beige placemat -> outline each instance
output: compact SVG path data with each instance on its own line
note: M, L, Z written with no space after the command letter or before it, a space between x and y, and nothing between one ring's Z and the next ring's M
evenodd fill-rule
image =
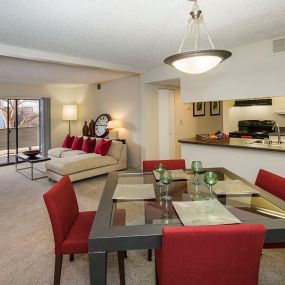
M153 184L117 184L115 191L113 195L113 199L120 200L139 200L150 199L154 199L155 197L154 187Z
M251 187L240 180L227 180L223 181L218 181L216 185L214 187L213 185L213 190L216 194L217 195L236 195L255 194L259 194L259 191L258 191L252 187Z
M192 178L193 176L192 174L186 173L185 172L183 169L178 169L176 170L168 170L171 172L172 180L187 180ZM154 175L156 180L160 180L160 175L158 171L154 170L153 171Z
M173 202L173 205L180 219L184 225L211 225L230 224L234 224L242 222L233 215L216 199L211 200L197 201L177 202Z

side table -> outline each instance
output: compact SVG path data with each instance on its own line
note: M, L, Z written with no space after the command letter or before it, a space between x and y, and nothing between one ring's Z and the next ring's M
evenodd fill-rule
M46 177L46 175L42 175L40 176L34 177L34 171L36 171L44 174L46 173L39 169L34 167L34 164L41 162L47 161L51 159L51 158L45 156L39 155L34 156L36 157L32 157L32 158L23 154L16 154L15 159L15 167L17 172L32 180L40 179L41 178ZM19 160L20 161L26 162L30 164L30 166L21 168L18 167ZM31 175L28 175L22 171L27 169L31 169Z

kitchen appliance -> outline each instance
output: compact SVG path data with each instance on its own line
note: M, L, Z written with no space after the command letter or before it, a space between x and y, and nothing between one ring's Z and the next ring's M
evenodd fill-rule
M272 99L270 98L263 98L261 99L251 99L235 100L234 108L235 107L239 107L256 106L263 106L272 105Z
M238 122L238 126L239 130L237 131L231 132L229 133L229 137L235 138L239 138L268 139L270 133L274 132L275 125L275 121L273 120L242 120Z

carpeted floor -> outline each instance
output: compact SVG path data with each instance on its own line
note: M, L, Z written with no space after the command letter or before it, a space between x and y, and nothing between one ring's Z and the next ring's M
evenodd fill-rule
M12 165L8 167L0 167L0 263L0 285L15 285L52 284L54 263L54 247L52 231L46 208L42 196L53 184L45 178L36 181L32 181L17 173ZM264 250L262 260L259 285L271 285L285 284L285 248L275 250ZM154 277L154 263L146 261L146 250L141 251L128 251L128 257L126 261L126 284L155 284ZM106 176L98 177L74 183L80 210L93 210L97 208L105 182ZM69 262L67 256L63 262L61 284L89 284L89 272L87 255L77 255L74 262ZM110 253L108 260L108 284L114 285L119 284L117 261L115 253Z

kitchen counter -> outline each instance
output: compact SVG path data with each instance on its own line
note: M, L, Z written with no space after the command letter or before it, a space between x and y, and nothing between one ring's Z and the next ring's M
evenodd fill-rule
M187 138L185 139L180 139L181 147L181 158L185 159L187 168L191 168L191 162L197 160L202 161L203 167L224 167L254 183L259 169L265 169L281 176L285 177L285 170L284 166L285 158L285 144L279 145L256 144L254 139L230 138L230 144L221 144L197 141L196 138Z
M221 147L244 148L254 150L274 151L281 152L285 152L285 143L284 143L280 145L274 144L268 145L270 144L256 143L254 142L258 140L256 139L235 138L230 138L230 143L226 144L220 143L214 143L201 141L197 140L194 136L194 138L190 138L182 139L178 140L178 142L188 144L193 144L208 145L220 147Z

